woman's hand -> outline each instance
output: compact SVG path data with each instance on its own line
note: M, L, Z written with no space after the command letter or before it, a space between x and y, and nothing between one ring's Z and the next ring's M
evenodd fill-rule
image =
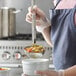
M32 10L30 6L28 9L28 12L26 16L26 21L30 23L32 23L32 14L35 13L36 15L36 30L41 33L42 33L43 36L47 43L52 47L53 46L51 41L50 38L50 34L51 26L50 28L51 24L50 21L47 19L45 13L35 5Z
M28 12L26 16L26 21L30 23L32 23L32 14L35 13L36 15L36 26L37 24L36 28L38 32L42 32L44 29L45 28L49 26L50 26L50 22L49 21L46 17L45 13L35 5L32 10L30 6L28 9Z
M21 76L29 76L25 74L24 74L23 72Z
M38 21L42 19L43 20L45 20L46 19L45 14L44 12L35 5L32 10L31 7L28 8L28 12L26 16L26 21L30 23L32 23L32 14L35 13L36 14L36 18L37 24L39 24Z
M58 72L51 70L48 70L44 71L36 71L36 74L40 74L40 76L58 76Z
M47 70L45 71L36 71L35 73L41 76L58 76L58 72L51 70ZM29 75L23 74L21 75L23 76L27 76Z

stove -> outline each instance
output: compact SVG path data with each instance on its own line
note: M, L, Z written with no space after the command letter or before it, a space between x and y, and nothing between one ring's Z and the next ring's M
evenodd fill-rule
M11 71L10 76L12 76L16 75L17 76L21 76L22 72L22 65L21 64L22 60L27 58L26 53L25 55L24 49L25 47L31 45L32 43L32 35L30 34L17 34L17 35L9 37L5 37L0 39L0 67L7 67L11 68ZM37 42L36 43L40 45L43 45L44 46L46 51L43 57L44 58L49 58L53 55L50 54L52 53L51 48L45 41L42 35L41 34L37 34Z
M14 36L12 36L0 38L0 40L32 40L32 34L17 34ZM43 41L44 39L42 35L43 34L38 34L37 33L36 38L39 42L40 40Z

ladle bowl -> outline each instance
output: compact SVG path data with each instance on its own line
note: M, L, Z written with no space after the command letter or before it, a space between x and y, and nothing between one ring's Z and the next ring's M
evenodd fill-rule
M32 58L40 58L44 55L45 51L44 47L41 45L34 44L29 46L28 46L24 48L24 51L27 56L27 57Z

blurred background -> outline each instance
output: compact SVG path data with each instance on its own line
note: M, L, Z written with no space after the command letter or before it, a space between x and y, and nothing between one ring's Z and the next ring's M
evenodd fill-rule
M23 59L27 59L27 55L25 54L24 49L25 47L31 45L32 43L32 27L30 23L29 25L29 23L25 21L25 15L26 15L28 11L28 7L31 6L31 0L0 0L0 67L7 67L11 68L10 75L8 76L21 76L22 72L23 72L22 69L22 61ZM50 59L50 63L49 67L50 69L54 69L52 56L52 48L47 44L42 35L43 34L41 34L37 32L37 40L36 44L42 45L45 49L46 50L44 56L43 54L43 58L47 58ZM49 9L52 9L54 6L52 0L36 0L36 5L40 8L45 12L47 17L48 17L49 20L50 18L49 13ZM16 13L15 9L17 10L21 10L21 12L14 14L13 12L15 11ZM4 7L9 7L7 8Z
M27 23L25 20L25 15L27 14L27 10L28 8L31 4L31 0L0 0L0 7L5 7L14 8L18 10L18 9L22 9L22 11L21 12L16 14L16 32L19 33L31 33L31 24ZM53 5L52 0L36 0L36 5L42 9L46 14L46 15L49 19L49 9L53 8Z

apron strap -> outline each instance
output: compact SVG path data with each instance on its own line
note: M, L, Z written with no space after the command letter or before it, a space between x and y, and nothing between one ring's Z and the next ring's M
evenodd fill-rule
M55 8L54 6L54 10L60 2L62 0L58 0L58 3L57 1Z

